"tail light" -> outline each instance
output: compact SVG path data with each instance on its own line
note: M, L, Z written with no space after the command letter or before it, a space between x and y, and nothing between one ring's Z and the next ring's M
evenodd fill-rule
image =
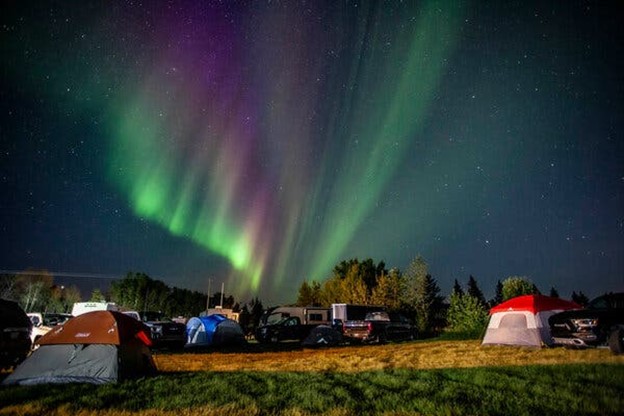
M367 328L368 332L371 332L373 330L373 326L372 322L367 322Z
M136 338L137 338L142 342L148 347L151 347L152 345L152 341L150 337L146 332L141 330L136 334Z

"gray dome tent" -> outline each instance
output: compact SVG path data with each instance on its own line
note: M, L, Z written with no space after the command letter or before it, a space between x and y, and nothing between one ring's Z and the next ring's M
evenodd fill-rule
M39 339L40 347L36 350L2 382L6 385L14 384L29 385L51 383L70 383L74 382L99 384L156 374L156 369L149 348L151 341L149 337L149 329L140 322L119 312L105 311L96 311L87 313L71 319L64 324L55 328Z

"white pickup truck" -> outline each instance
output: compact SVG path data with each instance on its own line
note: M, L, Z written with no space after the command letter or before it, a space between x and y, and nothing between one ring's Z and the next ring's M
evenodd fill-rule
M32 348L35 349L38 347L37 342L41 337L51 330L54 326L63 324L72 317L72 315L63 313L44 313L32 312L34 313L26 313L32 324L32 330L30 336L32 344Z

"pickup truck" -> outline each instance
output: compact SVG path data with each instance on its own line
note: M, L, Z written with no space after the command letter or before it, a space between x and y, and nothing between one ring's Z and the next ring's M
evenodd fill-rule
M388 341L394 341L411 340L415 338L415 329L409 320L401 315L390 313L383 311L368 312L362 320L346 321L342 323L342 328L343 336L348 340L358 341L370 343L371 342L384 343Z
M302 341L309 335L310 331L318 325L316 324L302 324L300 318L291 316L259 326L255 333L256 340L261 343L276 343L282 341L295 340Z
M186 325L164 317L164 315L160 312L140 312L141 321L150 328L151 334L151 338L153 342L154 348L166 347L175 348L183 348L187 341L186 334Z
M609 293L590 301L586 309L565 311L554 315L549 318L549 323L553 344L558 345L578 347L600 346L608 344L613 353L620 354L624 351L624 293Z
M32 323L19 305L15 302L3 299L0 299L0 370L13 367L23 361L29 353L31 348L31 342L29 335L32 327Z
M32 324L32 330L30 335L33 349L39 348L37 343L40 338L51 330L54 326L63 324L73 316L71 314L57 313L40 313L35 312L27 314Z

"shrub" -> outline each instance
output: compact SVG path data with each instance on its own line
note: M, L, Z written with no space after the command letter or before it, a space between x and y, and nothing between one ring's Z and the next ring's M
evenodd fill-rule
M477 338L481 336L488 320L488 312L481 302L476 298L467 294L461 294L454 291L450 297L450 304L447 316L447 332L469 338Z

